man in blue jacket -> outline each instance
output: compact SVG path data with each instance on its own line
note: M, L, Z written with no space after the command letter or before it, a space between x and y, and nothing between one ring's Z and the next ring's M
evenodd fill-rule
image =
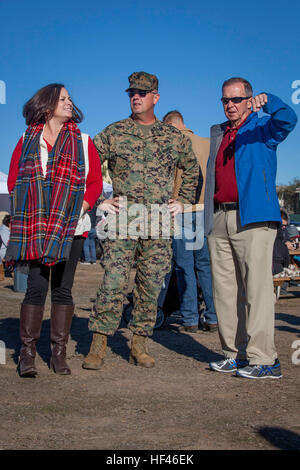
M249 82L242 78L232 78L225 81L222 87L222 103L228 122L211 127L211 144L207 172L205 196L205 233L208 237L211 258L214 300L218 319L220 339L225 358L220 361L210 363L210 368L215 371L224 372L235 372L238 376L248 378L281 378L281 370L274 342L274 294L272 276L272 255L277 226L281 223L280 209L276 192L276 153L277 145L284 140L296 125L297 117L293 110L277 97L268 93L261 93L253 97L252 88ZM268 116L258 117L258 112L261 108Z

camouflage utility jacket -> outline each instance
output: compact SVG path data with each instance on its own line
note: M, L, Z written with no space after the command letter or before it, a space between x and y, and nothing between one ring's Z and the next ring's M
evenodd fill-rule
M109 173L112 183L114 196L126 196L129 201L143 204L147 206L151 204L167 204L172 195L176 167L182 169L182 184L177 199L184 204L193 204L199 197L202 186L202 173L192 149L191 141L182 133L175 128L158 120L150 127L148 133L144 133L142 126L138 124L130 117L114 123L95 136L94 143L98 151L102 164L107 160Z

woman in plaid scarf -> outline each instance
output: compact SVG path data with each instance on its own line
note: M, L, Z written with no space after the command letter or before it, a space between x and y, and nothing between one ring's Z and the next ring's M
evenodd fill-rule
M22 343L19 360L19 372L22 377L33 377L38 373L35 366L36 344L40 335L43 313L51 273L51 367L57 374L71 374L70 369L66 362L66 348L74 310L74 306L71 292L77 263L81 253L84 240L90 228L90 222L87 211L93 207L102 190L101 164L97 151L89 136L80 132L77 125L84 118L81 112L74 104L63 84L51 84L42 88L24 105L23 112L28 127L17 145L12 157L8 178L8 187L11 197L13 210L10 237L6 257L7 261L24 261L29 263L29 270L27 290L21 307L20 322L20 335Z

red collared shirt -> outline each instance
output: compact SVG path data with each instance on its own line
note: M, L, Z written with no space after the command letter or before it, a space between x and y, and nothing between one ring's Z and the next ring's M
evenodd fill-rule
M248 117L237 127L232 127L228 126L225 131L216 159L215 174L215 190L214 201L217 203L238 202L238 193L235 170L235 140L238 130L245 122Z

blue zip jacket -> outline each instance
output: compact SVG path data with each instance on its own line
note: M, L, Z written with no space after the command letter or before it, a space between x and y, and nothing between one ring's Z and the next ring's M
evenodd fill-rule
M241 226L253 223L270 221L281 222L280 209L276 189L276 182L277 160L276 153L277 145L284 140L296 125L297 117L294 111L277 97L267 92L268 102L262 107L263 111L270 115L259 118L257 112L252 112L237 132L235 143L235 171L238 191ZM222 124L211 127L211 141L210 154L207 166L205 196L205 236L211 232L213 224L215 181L215 166L217 154L226 128L229 124L228 121Z

